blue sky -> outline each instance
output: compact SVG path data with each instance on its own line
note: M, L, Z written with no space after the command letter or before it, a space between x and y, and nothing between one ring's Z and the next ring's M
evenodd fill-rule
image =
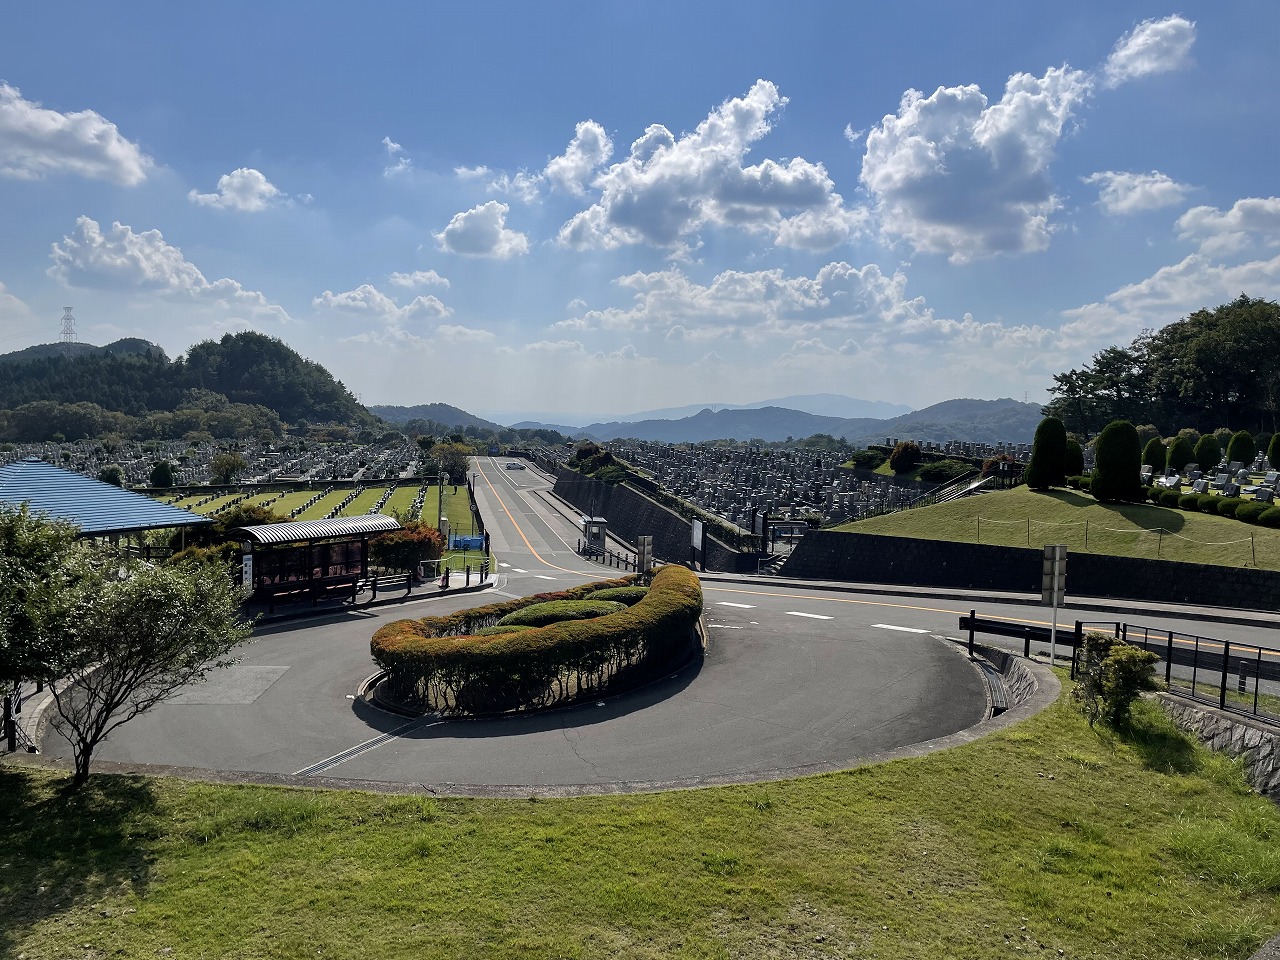
M1223 4L821 3L216 4L33 4L10 7L0 39L0 352L57 339L63 306L73 305L80 339L100 344L124 336L146 337L176 356L195 342L244 328L264 331L326 366L368 404L446 402L509 421L524 414L573 422L655 407L830 392L921 407L953 396L1044 399L1053 373L1085 363L1095 351L1238 296L1280 297L1278 5L1270 1Z

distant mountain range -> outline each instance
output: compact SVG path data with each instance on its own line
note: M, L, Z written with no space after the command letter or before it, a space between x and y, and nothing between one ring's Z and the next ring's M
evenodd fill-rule
M678 443L723 439L779 441L789 437L800 439L820 433L841 437L858 446L899 438L938 442L954 440L989 443L1006 442L1030 442L1042 417L1040 405L1006 399L992 400L961 399L946 401L921 410L887 418L847 418L823 416L781 407L713 410L707 407L692 416L679 418L589 424L579 429L560 428L562 432L599 441L626 438Z
M443 403L431 403L411 406L373 405L368 407L369 412L392 424L403 426L414 420L419 420L436 426L432 428L442 433L474 427L481 430L498 432L504 430L504 426L471 414L459 408Z

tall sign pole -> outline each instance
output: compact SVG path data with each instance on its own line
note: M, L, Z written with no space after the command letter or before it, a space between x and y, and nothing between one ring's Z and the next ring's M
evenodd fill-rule
M1042 592L1041 605L1052 606L1052 621L1050 641L1050 666L1056 661L1056 638L1059 608L1065 596L1065 586L1067 551L1067 545L1051 545L1045 544L1042 563Z

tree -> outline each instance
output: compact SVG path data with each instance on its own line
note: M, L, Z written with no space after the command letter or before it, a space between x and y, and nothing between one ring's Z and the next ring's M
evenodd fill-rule
M251 625L239 617L241 591L232 584L230 567L219 565L183 564L151 566L104 549L87 551L80 578L69 590L68 615L59 627L66 636L50 666L70 683L52 688L58 716L52 727L71 744L76 770L68 791L78 790L88 778L93 751L113 730L170 697L186 685L202 681L213 670L237 662L231 653L251 635Z
M436 444L432 449L432 455L439 465L441 473L448 474L453 483L457 484L463 481L468 473L470 460L473 452L470 446L464 443L451 442Z
M1193 445L1190 439L1180 433L1169 445L1166 461L1166 467L1180 473L1186 465L1195 461Z
M1142 459L1142 465L1152 467L1154 471L1163 471L1166 465L1167 453L1163 439L1157 436L1150 439L1143 450Z
M895 446L889 457L889 464L894 473L904 473L909 472L919 465L922 459L922 451L916 442L909 441L899 441Z
M103 482L111 484L118 487L123 487L125 477L123 469L119 464L112 463L104 466L100 469L97 479Z
M1267 451L1267 458L1273 470L1280 469L1277 465L1280 461L1280 433L1276 433L1273 437Z
M1061 486L1065 483L1066 431L1062 421L1055 417L1045 417L1038 426L1034 436L1031 457L1024 476L1024 483L1033 490L1046 490L1053 486Z
M247 464L240 454L233 452L222 452L213 457L210 465L211 483L227 485L234 483L237 477L247 469Z
M1095 449L1095 466L1090 490L1099 502L1141 501L1146 497L1140 481L1141 453L1136 428L1129 421L1113 421L1104 428L1098 438Z
M173 465L168 460L161 460L154 463L149 479L149 485L153 488L165 488L172 487L174 483Z
M1079 442L1074 437L1068 437L1066 445L1066 452L1064 466L1065 471L1068 476L1078 476L1084 473L1084 459L1083 450Z
M1157 689L1152 669L1158 658L1154 653L1134 647L1111 635L1099 632L1090 632L1085 635L1078 684L1073 694L1092 726L1099 718L1113 727L1122 727L1128 721L1132 704L1142 692Z
M1198 463L1203 470L1208 470L1217 465L1222 458L1222 451L1218 439L1212 434L1204 434L1196 444L1194 450L1194 462Z
M65 614L59 603L70 583L73 569L72 558L77 549L77 528L67 523L51 521L32 515L25 504L16 509L0 503L0 686L6 691L19 682L54 679L48 667L52 645L59 640L57 632L46 628Z
M401 519L402 529L387 532L370 540L369 549L372 559L379 564L394 569L405 570L414 569L420 561L439 559L443 554L445 544L443 535L435 527L420 521L409 519Z
M1256 454L1256 450L1252 434L1245 430L1241 430L1233 435L1227 449L1227 458L1229 462L1239 462L1247 467L1251 466Z

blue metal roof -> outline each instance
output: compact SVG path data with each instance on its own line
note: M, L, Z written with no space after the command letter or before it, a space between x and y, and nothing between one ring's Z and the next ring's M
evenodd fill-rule
M214 522L210 519L110 484L61 469L33 457L0 467L0 502L18 506L26 502L31 513L76 524L84 536L131 532L156 528L184 527Z

